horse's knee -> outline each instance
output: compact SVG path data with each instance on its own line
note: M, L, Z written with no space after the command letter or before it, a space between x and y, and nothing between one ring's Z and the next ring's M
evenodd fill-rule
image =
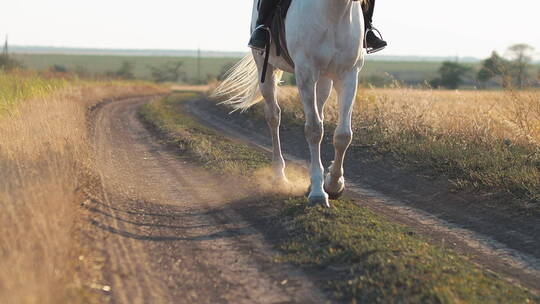
M305 127L305 135L308 142L309 143L316 143L322 141L323 133L323 125L322 121L315 121L313 122L306 122Z

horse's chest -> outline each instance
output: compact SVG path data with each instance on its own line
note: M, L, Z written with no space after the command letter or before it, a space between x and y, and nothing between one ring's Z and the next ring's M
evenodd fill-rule
M322 43L319 48L318 48L314 57L314 62L319 68L322 75L339 75L347 72L358 65L362 57L362 51L359 45L348 43L341 43L337 41L331 41L331 40L326 43Z
M332 21L325 20L322 15L318 20L300 18L300 12L297 17L289 20L286 28L290 30L287 35L287 42L291 55L297 68L307 69L318 74L331 76L346 73L360 65L362 58L363 25L360 21L359 16L353 14L353 18L348 19L344 18L330 18Z

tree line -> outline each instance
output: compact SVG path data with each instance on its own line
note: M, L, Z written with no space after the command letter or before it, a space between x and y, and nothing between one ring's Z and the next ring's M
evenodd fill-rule
M429 81L430 86L436 88L456 89L464 83L466 77L473 76L480 88L485 88L490 84L496 84L505 88L513 87L521 89L540 85L540 69L534 72L532 62L532 55L534 48L526 44L517 44L508 48L506 58L493 51L490 57L482 61L478 70L475 75L471 75L474 71L470 66L464 65L457 62L447 61L443 62L438 71L439 76Z

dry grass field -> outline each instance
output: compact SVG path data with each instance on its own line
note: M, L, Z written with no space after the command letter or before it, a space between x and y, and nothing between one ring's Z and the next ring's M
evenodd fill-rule
M76 78L59 78L54 75L29 72L0 73L0 303L85 303L95 301L88 291L93 282L84 277L89 271L88 258L82 234L89 222L80 220L84 215L80 204L85 198L82 192L93 180L94 160L88 134L88 109L104 100L164 92L163 88L136 82L87 81ZM508 206L521 212L538 214L540 197L540 91L442 91L418 90L397 87L385 89L360 89L354 119L355 138L352 149L369 151L375 156L391 156L392 160L404 165L446 175L460 188L470 188L509 195ZM214 168L220 165L235 166L238 161L219 158L231 149L242 151L239 165L257 168L267 161L249 149L226 142L208 131L191 127L189 118L171 116L171 126L181 124L180 134L184 137L206 134L200 142L183 144L207 160L206 165ZM501 289L504 296L516 295L521 300L528 298L528 294L498 282L494 286L484 274L475 271L471 273L458 262L456 275L460 278L457 290L465 290L469 283L464 278ZM303 124L302 111L295 88L284 87L279 97L284 110L284 124ZM304 218L303 200L292 200L288 210L306 220L298 223L307 227L301 234L311 233L316 236L326 229L311 224L325 215L312 211ZM174 115L175 100L165 99L162 107L152 112L152 104L146 107L148 118ZM330 130L337 120L335 95L325 110ZM337 209L347 221L354 216L354 225L363 225L358 209ZM436 266L456 263L452 255L437 252L433 255L445 260ZM452 302L470 296L464 291L464 297L445 291L441 294ZM487 288L477 288L469 299L484 298ZM289 245L291 252L303 246L303 240L293 240ZM422 249L413 239L403 248ZM364 248L351 241L355 254ZM403 281L416 278L403 271ZM337 238L341 240L353 240L348 233ZM345 297L357 297L344 287ZM447 281L427 278L425 283ZM387 265L386 257L376 267ZM358 286L372 286L359 280ZM440 296L441 292L434 290L433 295ZM258 106L254 113L262 113ZM374 277L382 272L373 271ZM431 292L432 287L422 289Z
M456 91L422 90L395 87L386 89L362 88L358 92L354 115L355 138L351 149L367 150L378 156L390 157L401 165L422 169L448 176L457 188L475 189L509 196L508 207L517 207L520 211L539 214L540 205L540 91ZM303 122L303 113L296 88L285 87L280 90L280 103L284 109L284 124ZM336 99L334 94L325 109L326 120L331 127L337 120ZM262 109L255 111L262 114Z
M61 79L47 75L24 72L0 73L0 232L0 303L66 303L89 302L83 291L83 285L90 282L82 282L79 273L82 266L79 256L83 255L80 232L82 224L80 203L84 200L81 191L90 179L92 168L91 148L88 139L87 111L89 107L103 100L159 92L159 88L140 83L89 82L76 79Z

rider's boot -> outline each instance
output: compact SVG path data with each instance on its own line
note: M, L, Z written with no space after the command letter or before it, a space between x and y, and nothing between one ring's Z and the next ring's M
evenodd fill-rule
M280 0L261 0L259 9L259 13L255 29L251 36L248 46L253 49L263 51L269 42L270 38L269 24L276 8Z
M379 31L375 28L374 28L372 24L367 24L366 27L366 44L365 48L367 49L367 53L370 54L383 50L387 45L387 42L377 36L375 33L376 32L380 35Z
M383 40L381 35L381 38L376 35L375 32L380 36L380 32L374 27L373 28L372 22L375 4L375 0L369 0L367 6L363 7L364 16L365 24L365 35L366 35L365 39L366 45L364 46L367 50L368 54L374 53L379 51L383 49L387 46L387 42Z

